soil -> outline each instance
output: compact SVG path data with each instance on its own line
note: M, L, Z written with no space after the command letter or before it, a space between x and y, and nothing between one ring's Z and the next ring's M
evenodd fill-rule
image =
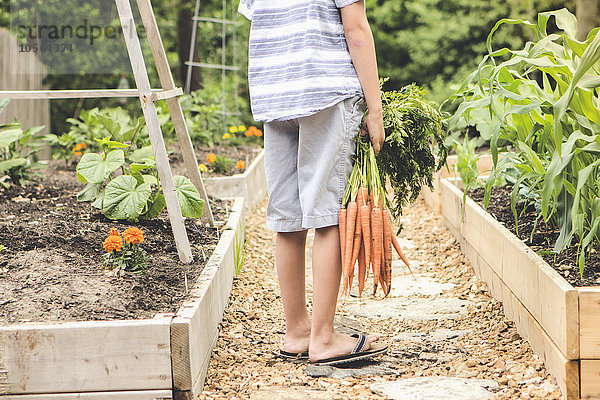
M149 221L119 222L109 220L87 203L78 202L75 194L84 187L77 180L74 172L60 169L51 164L45 172L46 178L23 188L14 186L7 189L0 189L0 326L25 322L45 322L152 318L157 313L175 312L192 286L219 239L219 229L199 226L191 220L185 221L195 261L188 265L180 264L166 209L159 217ZM102 266L102 257L105 253L102 244L113 226L121 232L131 225L140 228L145 236L141 245L148 255L148 267L144 275L126 274L120 277ZM211 205L216 220L223 226L229 203L215 200Z
M197 160L199 164L205 164L209 168L208 172L203 173L203 177L226 176L231 176L237 174L244 173L262 149L262 147L250 144L236 146L226 145L216 145L211 147L203 146L195 146ZM207 160L207 156L212 153L213 154L229 157L233 162L231 168L225 173L223 173L213 170ZM173 153L170 157L172 164L173 171L180 174L184 172L183 158L177 153ZM244 161L244 168L240 169L236 168L236 163L240 160Z
M537 216L536 209L532 205L523 211L523 205L517 205L519 231L517 235L514 217L511 208L510 195L512 187L493 187L487 211L540 256L573 286L600 286L600 256L599 249L595 246L587 252L584 272L582 277L577 265L578 249L578 243L575 238L572 245L559 254L553 253L553 246L560 233L558 228L540 221L535 232L530 240ZM478 188L468 192L469 196L483 207L484 188Z

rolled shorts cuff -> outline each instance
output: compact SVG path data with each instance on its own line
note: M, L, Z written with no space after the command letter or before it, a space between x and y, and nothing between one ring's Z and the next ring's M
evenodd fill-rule
M303 223L302 218L287 219L279 218L272 218L267 216L266 221L266 227L271 230L277 232L295 232L304 230L306 229L302 227Z
M339 217L338 213L334 213L336 214L332 214L320 216L305 216L303 220L303 227L306 229L315 229L327 227L337 225L339 224Z

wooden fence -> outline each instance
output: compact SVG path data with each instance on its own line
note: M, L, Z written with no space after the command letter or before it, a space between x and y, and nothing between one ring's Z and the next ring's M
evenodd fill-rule
M7 29L0 28L0 90L37 90L48 89L41 83L46 75L46 66L38 58L35 53L19 52L16 40ZM40 100L12 100L5 110L0 115L0 123L12 122L15 117L21 122L24 128L41 125L47 127L41 132L48 133L50 126L50 106L48 98Z

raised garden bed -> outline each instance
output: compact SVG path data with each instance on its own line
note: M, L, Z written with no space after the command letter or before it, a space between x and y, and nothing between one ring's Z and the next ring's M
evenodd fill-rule
M229 197L245 197L247 202L246 205L249 209L253 209L267 194L264 159L264 150L262 150L246 170L242 173L231 176L215 177L207 177L204 179L208 192L218 197L224 198Z
M439 206L447 226L460 243L464 253L470 260L477 275L486 282L493 296L502 302L507 317L515 322L520 334L528 340L534 351L542 357L549 372L556 377L561 390L567 399L591 399L600 397L600 286L576 287L570 284L543 259L470 198L463 204L463 192L445 178L439 178Z
M168 297L159 287L150 285L145 281L155 281L158 285L163 278L165 259L151 255L148 277L123 277L121 284L130 285L129 291L146 290L147 307L136 313L130 311L129 303L109 307L100 303L74 301L72 305L62 303L62 317L50 311L45 315L43 308L52 305L39 303L40 310L20 314L16 311L3 313L13 303L7 302L0 305L4 321L0 325L0 398L36 399L73 398L102 399L149 399L192 398L200 392L220 319L229 295L234 273L234 254L236 242L243 243L244 198L236 198L230 208L227 220L218 233L214 229L216 246L211 256L207 246L209 258L193 280L193 274L189 275L189 291L185 297L176 291L170 294L176 301L172 312L155 312L155 298ZM94 259L93 246L99 245L90 237L73 233L79 220L66 217L64 230L53 232L75 246L88 247L89 259ZM30 218L31 232L15 231L13 240L33 247L28 250L34 260L38 240L51 240L50 235L36 235L36 230L45 227L43 219ZM52 290L60 285L50 283L40 284L42 274L23 275L23 284L16 292L25 297ZM87 255L74 252L63 255L64 269L72 268L75 261L83 262L82 269L86 269ZM95 285L94 275L103 275L96 266L88 265L90 296L107 288ZM13 203L33 205L34 200L29 196L17 196ZM64 218L61 213L70 206L63 201L62 206L53 211L56 219ZM197 260L202 260L201 244L194 254ZM147 242L155 245L153 235L147 234ZM78 314L95 321L77 320ZM116 284L114 293L115 299L119 290ZM191 269L180 265L179 271ZM173 257L176 261L176 250L172 249ZM30 214L23 211L24 220ZM8 261L2 268L10 267ZM4 242L8 249L11 242ZM160 271L154 276L152 271Z

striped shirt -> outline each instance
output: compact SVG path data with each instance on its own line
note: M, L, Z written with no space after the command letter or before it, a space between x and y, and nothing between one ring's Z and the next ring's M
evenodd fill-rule
M252 22L250 31L248 76L252 111L255 120L269 122L276 120L287 120L310 115L320 111L350 97L363 94L345 39L340 9L359 0L241 0L238 11Z

